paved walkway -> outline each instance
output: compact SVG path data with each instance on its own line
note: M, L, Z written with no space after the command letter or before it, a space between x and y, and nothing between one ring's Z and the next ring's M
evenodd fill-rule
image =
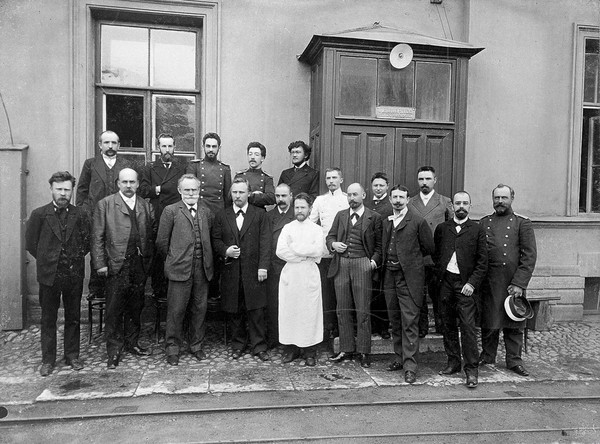
M88 325L82 325L82 344L81 357L87 366L77 373L60 361L55 370L48 378L39 376L41 357L38 325L19 332L0 332L0 405L27 404L44 401L145 396L151 394L218 393L286 390L291 391L356 388L405 385L402 372L387 372L386 368L392 355L376 355L370 369L363 369L357 362L349 361L339 364L327 361L328 352L322 347L317 367L306 367L303 360L281 364L281 347L271 350L271 362L262 362L248 353L237 361L232 360L223 339L221 322L213 321L209 324L205 349L209 358L201 362L184 353L177 368L166 364L162 341L153 347L153 355L145 357L125 355L116 370L107 370L105 344L99 337L87 344ZM480 370L480 385L497 382L558 381L600 381L600 323L595 321L555 324L550 332L529 331L529 353L524 354L525 366L532 374L525 379L505 369L501 342L497 366L486 366ZM417 384L436 386L465 384L463 375L441 376L437 373L445 364L444 352L428 351L420 354ZM59 337L59 351L62 346L62 325Z

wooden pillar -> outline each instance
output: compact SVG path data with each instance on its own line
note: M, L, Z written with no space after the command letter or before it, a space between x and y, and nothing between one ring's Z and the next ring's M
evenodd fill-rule
M26 166L28 145L16 144L18 145L0 145L0 329L7 330L22 329L26 322L25 315L25 291L26 287L25 264L26 257L24 240L26 213L26 176L28 172Z

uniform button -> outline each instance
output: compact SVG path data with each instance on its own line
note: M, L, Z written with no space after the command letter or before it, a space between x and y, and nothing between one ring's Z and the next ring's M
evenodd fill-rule
M501 264L504 266L507 264L505 263Z
M219 182L219 186L220 185L223 183Z
M503 253L504 256L508 255L506 254L508 253Z
M488 226L487 228L488 230L492 228Z
M204 177L204 174L200 175L203 177Z
M507 244L504 244L504 247L507 247Z
M510 236L506 235L504 236L507 238Z
M200 196L201 200L203 197L204 196Z
M510 229L512 227L508 226L507 225L507 229Z
M512 218L508 219L511 221L514 219Z

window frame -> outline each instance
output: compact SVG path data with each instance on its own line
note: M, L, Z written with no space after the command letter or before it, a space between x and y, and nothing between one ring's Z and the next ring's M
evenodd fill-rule
M96 46L98 42L96 36L97 22L110 15L120 17L119 22L130 22L133 16L136 23L139 16L141 22L146 22L148 17L167 17L173 21L181 23L180 29L191 23L202 23L201 45L198 49L200 56L198 60L200 81L198 88L201 92L197 105L199 109L199 118L197 123L202 131L220 131L220 108L219 85L220 61L219 54L220 44L221 0L164 0L160 2L149 0L71 0L72 8L72 85L71 108L73 112L71 117L72 125L71 139L73 168L77 170L86 158L97 155L97 144L96 71ZM161 88L159 92L178 92ZM196 147L195 156L199 155L199 147Z
M571 148L569 154L569 169L570 173L568 182L567 209L567 216L579 216L600 219L600 213L586 212L580 212L579 207L581 176L582 141L583 121L583 112L584 108L596 108L600 109L600 104L596 106L585 104L583 98L584 88L585 60L585 40L591 38L600 39L600 26L590 25L574 24L573 51L573 75L571 113L572 118L570 128L570 136Z

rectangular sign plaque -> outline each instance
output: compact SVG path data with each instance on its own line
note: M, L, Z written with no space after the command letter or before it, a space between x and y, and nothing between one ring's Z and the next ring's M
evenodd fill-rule
M376 117L382 119L405 120L415 120L416 108L412 107L381 106L376 106Z

